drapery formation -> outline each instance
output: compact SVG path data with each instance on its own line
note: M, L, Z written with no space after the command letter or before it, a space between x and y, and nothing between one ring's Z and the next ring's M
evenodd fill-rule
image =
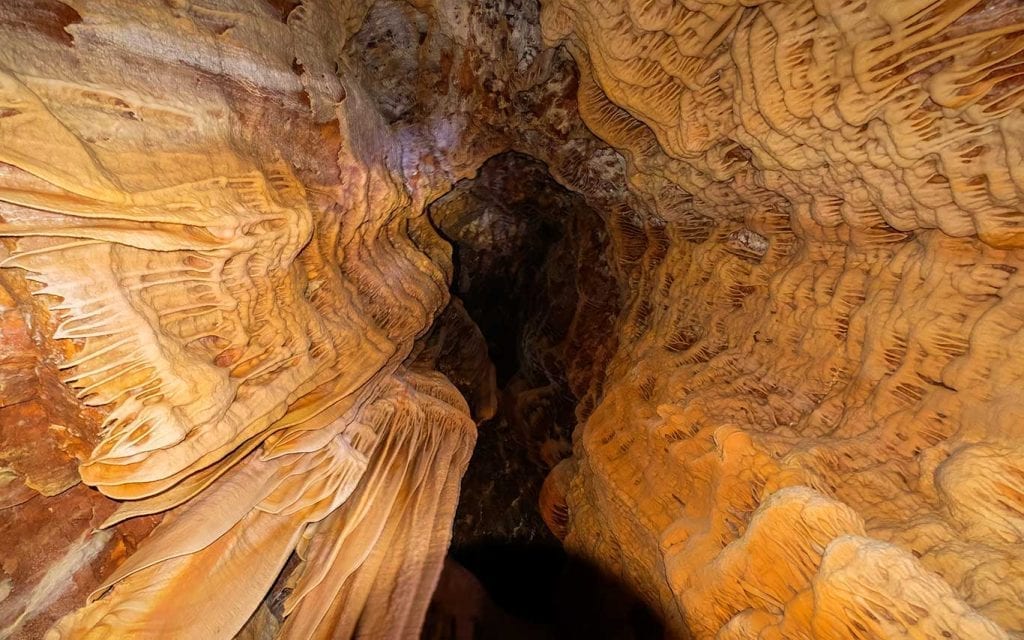
M415 637L438 571L475 430L464 401L424 355L424 337L448 301L452 257L423 210L494 155L511 149L535 158L602 217L610 253L584 261L616 284L616 305L581 297L566 343L568 385L578 399L572 456L553 469L541 497L541 510L568 548L629 584L660 614L673 638L1012 638L1024 633L1024 456L1019 443L1024 377L1021 339L1024 196L1024 8L1002 0L683 2L670 0L292 1L209 0L205 2L16 0L0 4L0 229L3 240L2 424L0 492L11 539L45 538L46 558L2 564L0 634L30 634L51 626L55 637L244 637L267 625L281 637ZM64 530L41 527L54 507L78 514Z

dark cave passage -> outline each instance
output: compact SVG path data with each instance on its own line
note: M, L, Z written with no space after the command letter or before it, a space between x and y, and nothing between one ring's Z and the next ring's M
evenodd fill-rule
M607 240L601 218L578 196L557 184L540 161L510 152L487 161L475 178L463 181L430 208L431 220L453 246L453 300L436 325L432 342L438 345L437 363L466 396L479 423L478 442L463 483L449 557L424 637L449 638L637 638L658 637L656 621L634 605L635 598L569 555L541 518L537 501L545 477L558 462L569 455L579 391L588 387L594 366L594 349L578 349L581 340L597 340L602 332L587 323L601 317L610 328L617 302L605 257ZM440 620L463 620L450 627Z

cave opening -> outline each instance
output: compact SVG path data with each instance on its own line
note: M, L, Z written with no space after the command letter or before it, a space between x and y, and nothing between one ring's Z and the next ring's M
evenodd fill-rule
M444 614L473 618L471 636L443 633L435 637L535 638L540 637L661 637L655 618L636 607L636 599L577 559L569 556L544 522L538 506L543 481L558 462L570 455L580 389L588 389L595 363L581 357L579 342L601 337L587 321L598 315L611 323L618 299L607 257L608 241L603 220L581 197L558 184L541 161L512 151L488 160L474 178L464 180L430 207L429 214L436 229L452 245L452 301L438 320L427 342L434 345L437 366L462 390L479 425L477 444L463 483L448 560L427 628L437 627L438 608L465 609L466 600L476 600L475 610Z
M504 154L488 161L475 178L461 182L430 209L431 218L442 235L451 243L453 253L452 304L462 308L481 333L471 356L486 358L493 369L493 381L457 379L456 384L493 384L493 390L467 392L467 396L480 397L493 393L492 405L471 407L480 423L477 444L463 483L450 556L475 576L497 607L530 624L551 624L554 620L555 585L566 558L558 540L548 531L537 509L540 487L550 468L568 453L575 401L565 382L563 358L559 348L576 306L575 266L571 260L565 228L578 216L596 216L580 199L553 182L544 165L522 154Z

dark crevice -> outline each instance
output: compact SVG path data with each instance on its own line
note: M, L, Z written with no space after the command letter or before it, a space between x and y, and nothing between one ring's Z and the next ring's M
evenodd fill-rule
M448 564L428 619L425 638L647 638L654 620L621 585L566 554L559 540L546 528L538 507L541 486L551 469L570 453L577 401L570 379L585 378L593 364L580 359L577 313L581 296L596 300L613 291L604 258L607 243L602 219L577 195L556 184L543 164L522 154L508 153L489 160L474 179L464 180L429 209L432 222L453 247L453 303L440 318L428 343L439 344L436 364L464 393L479 423L477 445L463 482Z

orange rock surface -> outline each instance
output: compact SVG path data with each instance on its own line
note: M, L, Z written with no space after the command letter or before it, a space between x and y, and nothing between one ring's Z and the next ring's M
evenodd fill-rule
M632 189L646 196L663 222L648 225L631 311L622 318L619 350L608 370L606 395L578 432L575 455L559 478L569 516L566 544L598 558L609 559L660 607L678 635L705 638L1003 638L1024 632L1021 536L1024 508L1020 469L1021 363L1019 359L1022 196L1024 8L1007 2L790 2L786 3L572 2L544 2L545 38L568 44L581 68L580 113L591 128L628 157ZM699 237L692 232L697 219L711 221Z
M607 265L617 302L581 294L561 350L577 408L571 455L556 465L541 492L539 509L569 551L630 586L658 615L672 639L1024 638L1024 279L1024 5L1010 0L801 0L755 2L658 0L301 0L11 0L0 4L0 331L0 638L112 638L417 638L445 557L459 486L477 435L468 399L478 417L493 411L493 371L460 342L437 343L436 322L481 343L459 305L449 307L452 250L433 227L426 208L498 153L530 155L602 217L609 253L579 258L579 270Z

